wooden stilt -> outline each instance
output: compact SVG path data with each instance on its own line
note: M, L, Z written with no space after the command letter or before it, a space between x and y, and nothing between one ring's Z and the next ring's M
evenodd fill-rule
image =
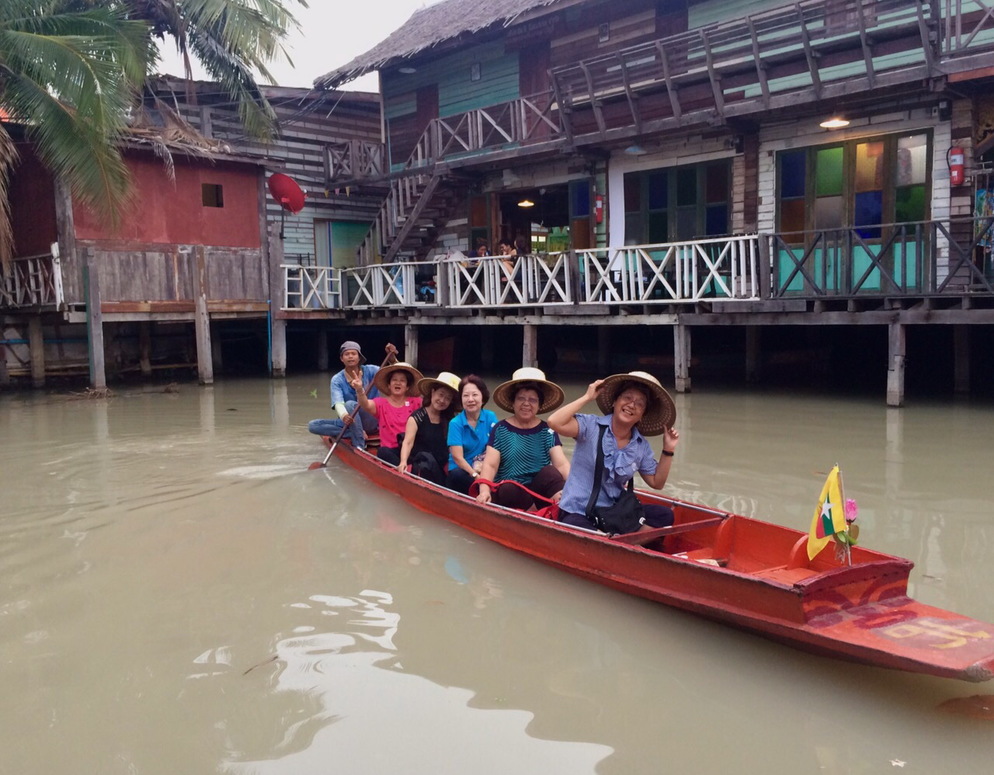
M7 346L0 341L0 386L6 386L10 384L10 376L7 365ZM0 327L0 332L2 332L2 327Z
M286 332L287 328L286 319L275 318L271 319L271 376L281 378L286 377L287 359ZM327 342L327 335L325 332L324 363L323 370L327 371L328 367Z
M405 345L403 361L404 360L412 365L417 366L418 352L418 332L416 326L406 323L404 331Z
M151 377L152 373L151 362L151 323L147 321L138 322L139 348L139 364L140 372L143 377Z
M970 359L970 339L971 329L965 325L957 325L953 327L954 347L954 390L956 394L964 395L970 392L971 364Z
M600 326L597 331L597 374L607 374L610 369L610 328L606 326Z
M904 381L906 342L906 333L904 323L890 323L888 327L888 351L887 390L886 401L888 406L897 407L904 406Z
M523 329L522 366L533 367L538 367L538 328L533 324L524 324Z
M317 364L319 371L326 372L329 368L328 331L323 329L318 331L317 338ZM285 324L283 327L285 336Z
M86 309L90 387L95 390L106 390L106 374L99 273L95 263L93 249L88 249L86 262L83 268L84 278L84 292L86 303Z
M219 324L214 324L211 329L213 329L210 336L212 368L215 372L223 372L223 358L222 339L219 328Z
M213 384L214 378L213 372L210 321L207 305L207 277L205 251L203 246L197 246L194 256L194 265L193 269L195 301L195 324L199 383L206 385Z
M745 376L747 383L756 383L760 381L761 373L761 329L757 326L746 326L745 330L746 338L746 353Z
M674 339L674 375L675 389L677 393L684 393L691 392L690 364L691 356L691 340L689 327L682 324L676 324L673 329Z
M493 327L488 326L484 326L482 331L480 351L483 370L487 372L493 372L495 360Z
M46 372L42 320L39 314L28 319L28 334L32 383L35 388L43 387L45 383L45 370Z

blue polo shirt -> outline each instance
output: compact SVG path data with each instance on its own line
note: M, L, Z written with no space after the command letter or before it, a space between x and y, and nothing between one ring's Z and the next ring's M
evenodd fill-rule
M636 428L632 429L632 437L624 449L619 449L611 425L611 415L601 417L583 414L575 414L579 427L569 475L564 486L560 507L562 511L581 515L585 514L594 484L593 480L596 462L596 447L600 426L607 426L603 439L604 457L604 470L602 482L595 506L600 507L612 505L636 472L646 475L654 474L658 465L656 455L647 439Z
M331 404L333 408L339 402L357 401L356 391L347 380L344 368L332 377L330 382ZM368 386L367 397L371 399L379 395L378 390L372 386L372 381L381 367L374 365L366 364L361 366L363 386Z
M449 423L447 443L449 447L454 446L462 446L464 459L471 464L476 456L484 454L492 427L497 424L497 416L492 410L482 409L475 428L469 425L465 411L459 412ZM448 461L448 470L454 470L456 465L450 453Z

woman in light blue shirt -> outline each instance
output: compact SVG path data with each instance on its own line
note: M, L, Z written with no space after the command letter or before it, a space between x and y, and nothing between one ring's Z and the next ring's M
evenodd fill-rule
M467 495L473 481L479 474L488 439L497 419L494 412L483 408L489 400L490 394L485 382L479 377L471 374L463 378L459 386L463 410L450 421L448 432L449 460L446 487Z

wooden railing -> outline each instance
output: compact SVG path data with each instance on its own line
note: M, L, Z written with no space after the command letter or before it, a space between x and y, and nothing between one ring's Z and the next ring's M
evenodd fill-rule
M989 254L994 241L994 218L981 219L955 219L949 222L933 221L771 235L765 237L770 257L772 297L819 298L832 297L851 298L861 296L905 296L968 292L994 293Z
M942 57L956 57L975 52L980 49L989 49L994 47L994 4L988 0L940 0L939 4L944 22L944 32L940 44L940 49Z
M7 266L0 264L0 309L7 309L31 307L50 307L61 308L64 304L64 297L61 267L57 244L53 243L51 253L16 258L11 260Z
M380 177L386 173L384 162L385 152L383 144L354 139L346 142L330 144L326 146L326 176L329 181L344 180L359 180Z
M563 109L591 106L600 132L607 128L600 101L613 97L628 98L637 127L641 118L635 97L638 92L665 88L673 120L691 112L716 111L721 115L757 110L756 103L769 110L775 97L807 88L817 99L827 83L845 84L857 77L866 78L872 88L887 71L918 69L930 75L934 70L940 22L934 15L936 3L925 0L842 0L830 3L819 0L803 1L593 57L552 71L556 97ZM947 12L969 4L961 0L943 0ZM957 35L957 45L976 45L981 39ZM986 30L986 18L974 22Z
M328 267L293 264L283 264L281 267L284 279L283 286L284 292L283 309L314 309L319 310L338 309L342 308L341 289L341 271Z

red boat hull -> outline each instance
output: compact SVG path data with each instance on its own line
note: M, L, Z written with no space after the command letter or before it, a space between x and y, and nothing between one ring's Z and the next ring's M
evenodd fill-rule
M463 527L476 534L592 581L748 630L807 651L872 665L971 681L989 680L994 674L994 626L914 601L906 595L912 562L856 546L852 551L852 565L840 565L830 549L809 562L805 551L806 532L641 492L639 497L672 505L677 519L667 535L643 546L631 543L632 538L615 537L562 525L532 514L487 505L409 475L403 475L372 456L341 443L334 454L380 487L400 495L411 505Z

